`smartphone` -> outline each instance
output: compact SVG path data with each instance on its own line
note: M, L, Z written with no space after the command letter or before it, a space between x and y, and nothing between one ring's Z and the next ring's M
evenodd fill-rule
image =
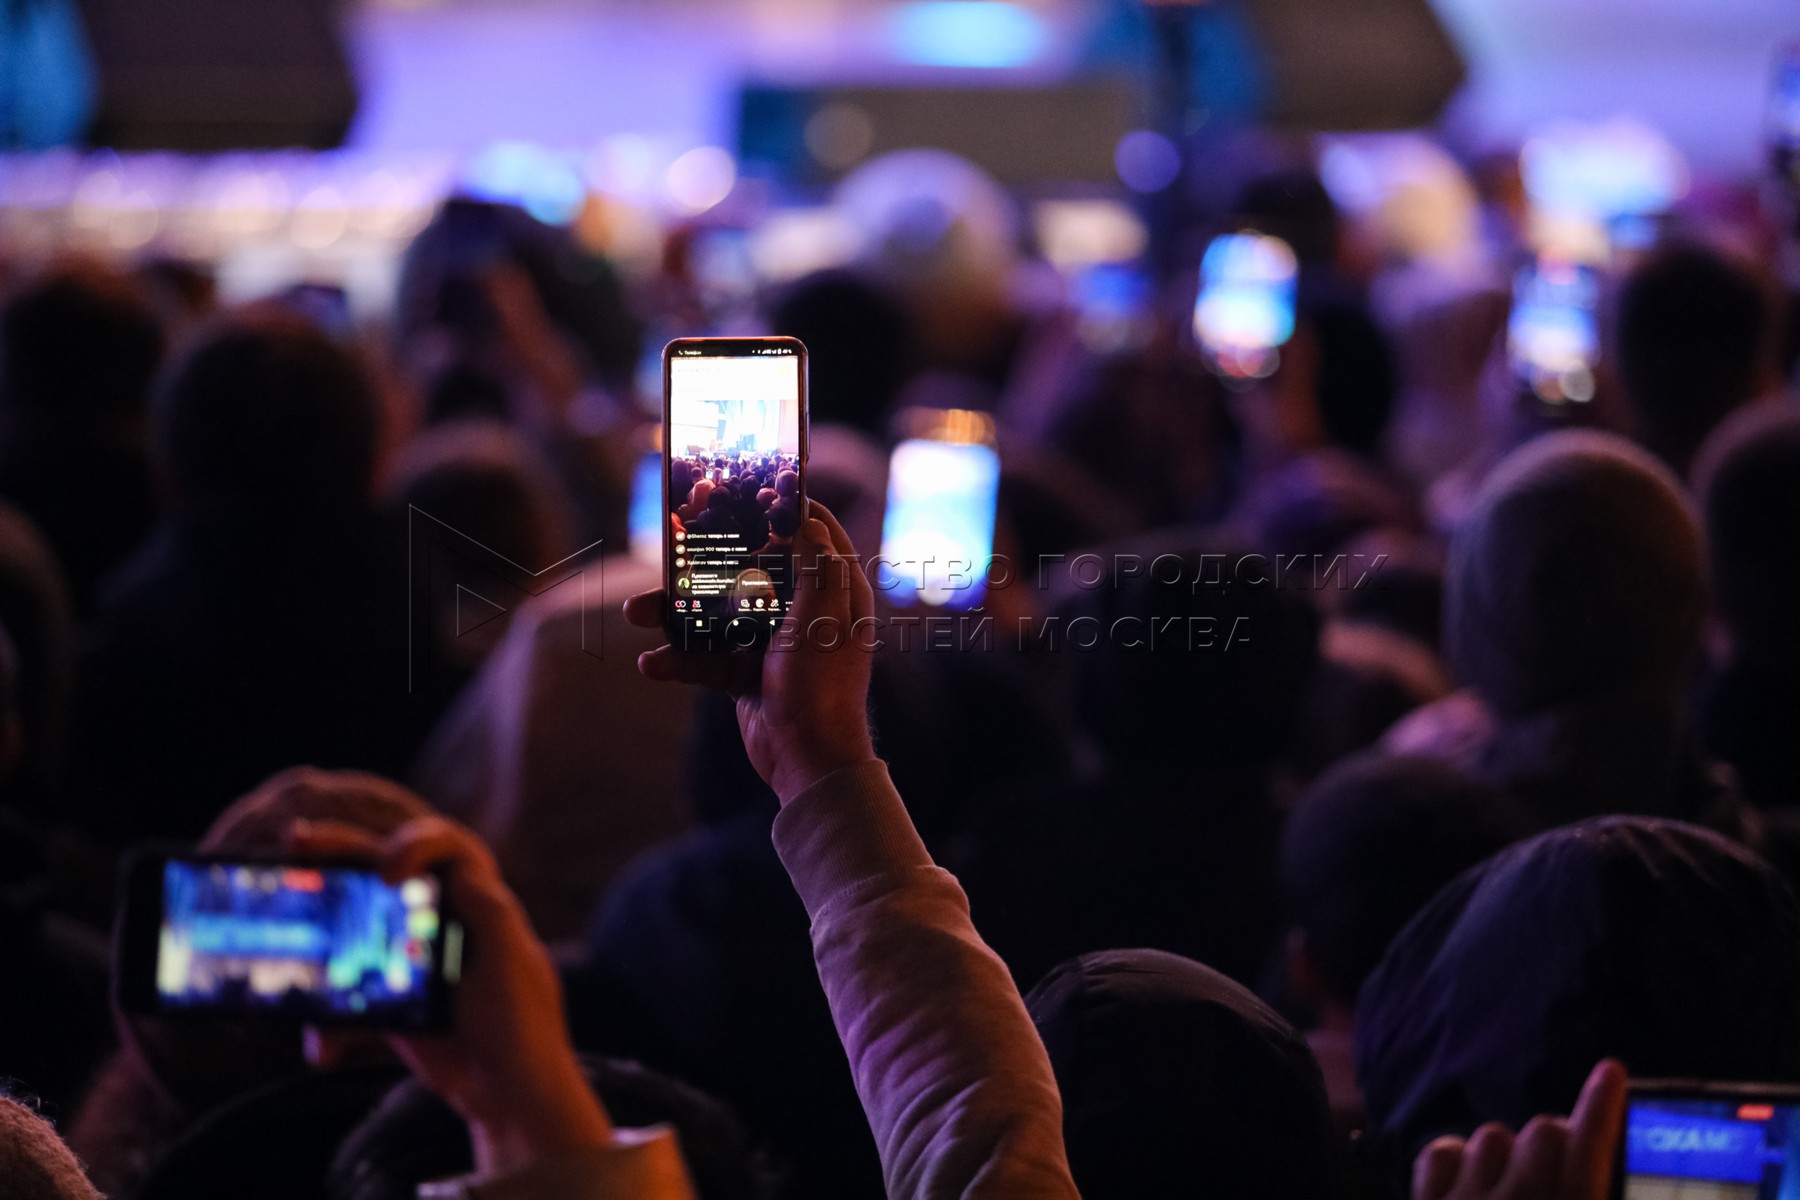
M1077 318L1079 336L1089 348L1099 353L1112 353L1141 346L1150 334L1153 288L1149 277L1139 266L1123 263L1098 263L1082 269L1071 280L1071 296Z
M1291 248L1282 239L1244 231L1214 238L1203 255L1193 317L1194 333L1207 366L1226 379L1249 380L1268 377L1279 365L1279 349L1294 333L1297 261Z
M759 281L749 249L749 236L746 230L726 227L712 227L696 233L690 246L690 260L697 293L709 312L733 312L751 308L756 297Z
M670 342L664 351L663 548L667 608L665 620L673 645L693 649L751 648L765 643L795 595L792 541L806 512L807 360L805 345L791 337L685 338Z
M315 1025L356 1024L424 1033L448 1028L450 994L462 967L462 928L445 913L443 883L431 873L390 884L369 866L344 863L288 863L227 857L144 854L130 860L115 950L115 981L121 1008L139 1014L278 1018Z
M1545 257L1521 270L1515 280L1513 302L1507 330L1508 357L1521 384L1547 404L1584 403L1593 399L1599 348L1597 308L1600 288L1598 272L1592 266Z
M353 341L356 334L356 327L347 291L342 286L313 282L301 282L288 287L276 297L278 303L313 322L333 340L345 343Z
M1616 1159L1614 1195L1623 1200L1774 1200L1800 1194L1800 1087L1684 1081L1633 1081L1630 1087L1624 1132Z
M887 495L876 584L897 607L924 606L967 611L983 602L992 558L1000 471L992 418L986 413L957 410L917 410L900 416L900 424L912 432L897 444L890 459Z
M1786 47L1778 57L1773 75L1767 117L1767 139L1772 164L1777 178L1796 195L1800 197L1800 41Z
M664 456L661 450L651 450L641 454L634 469L628 520L629 549L632 558L651 565L660 562L664 535L663 481L664 473Z

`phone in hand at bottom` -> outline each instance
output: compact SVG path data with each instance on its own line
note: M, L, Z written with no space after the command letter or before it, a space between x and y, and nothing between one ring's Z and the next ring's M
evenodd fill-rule
M391 884L367 864L281 862L232 857L143 854L130 861L115 950L115 986L121 1007L132 1013L165 1016L264 1017L317 1025L360 1025L412 1032L442 1031L449 1026L451 990L462 966L462 927L445 912L443 880L429 872Z
M1800 1086L1688 1081L1632 1081L1614 1175L1614 1195L1624 1200L1786 1200L1800 1196Z

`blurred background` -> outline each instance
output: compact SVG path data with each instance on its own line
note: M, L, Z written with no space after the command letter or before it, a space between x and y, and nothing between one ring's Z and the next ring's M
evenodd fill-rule
M224 300L244 300L298 280L342 286L358 318L390 306L398 252L451 190L516 202L642 276L660 260L660 234L685 221L757 231L745 244L709 248L701 271L723 290L789 279L853 254L852 234L830 219L831 184L885 150L935 145L973 160L1025 202L1026 224L1054 266L1133 257L1157 234L1159 198L1228 189L1214 168L1175 178L1181 159L1249 128L1301 134L1430 129L1466 164L1546 146L1533 199L1574 209L1667 209L1703 180L1745 181L1761 167L1773 61L1794 20L1778 0L1517 0L1503 5L1470 0L1222 0L1194 5L1105 0L374 0L336 5L314 0L9 0L0 17L0 237L14 254L66 249L179 255L214 264ZM1433 163L1367 145L1325 173L1336 200L1366 209ZM1580 170L1548 161L1579 146Z

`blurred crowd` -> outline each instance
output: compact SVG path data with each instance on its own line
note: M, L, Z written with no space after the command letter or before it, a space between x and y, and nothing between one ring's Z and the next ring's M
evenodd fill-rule
M1447 250L1343 214L1304 155L1246 172L1224 203L1185 216L1124 337L1104 344L990 182L969 176L872 206L856 261L759 292L754 313L712 311L682 236L647 283L512 207L451 197L408 249L390 318L351 324L316 287L224 307L203 263L0 261L0 1076L56 1129L106 1196L407 1197L425 1181L499 1163L466 1082L429 1053L251 1023L171 1023L115 1010L107 958L122 853L161 841L241 854L420 837L454 865L543 1004L518 1009L569 1042L512 1054L549 1072L574 1136L617 1122L676 1128L692 1195L805 1199L959 1195L1448 1196L1462 1137L1600 1103L1614 1058L1635 1076L1800 1082L1800 449L1800 294L1773 269L1800 233L1781 196L1740 204L1703 191L1606 262L1592 399L1546 402L1521 384L1505 345L1513 275L1532 256L1523 201L1482 163L1466 237ZM896 415L921 406L991 413L1002 465L995 547L1014 575L986 597L991 637L904 638L770 666L761 692L669 655L655 621L620 606L664 579L627 549L633 475L660 417L641 385L663 339L713 332L791 334L809 347L812 436L803 501L792 462L673 461L678 520L845 560L878 549ZM1296 332L1265 379L1227 380L1205 368L1188 323L1206 239L1241 228L1283 238L1298 259ZM1014 630L1089 617L1215 628L1218 638L1064 643ZM509 583L427 545L442 526L524 571ZM863 582L829 583L843 614L898 618ZM1184 570L1076 575L1081 557L1174 561ZM0 1107L0 1170L9 1138L37 1127ZM472 623L464 591L497 599Z

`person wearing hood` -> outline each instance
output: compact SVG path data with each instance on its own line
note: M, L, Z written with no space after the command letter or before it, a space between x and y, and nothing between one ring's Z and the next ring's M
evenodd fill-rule
M1073 1178L1086 1200L1116 1200L1156 1195L1198 1195L1276 1200L1327 1200L1341 1191L1340 1162L1323 1081L1303 1036L1243 987L1198 962L1155 950L1116 950L1080 956L1055 968L1025 1000L1051 1061L1064 1102L1064 1137Z
M1402 1187L1420 1150L1441 1135L1466 1136L1487 1121L1520 1127L1536 1114L1568 1111L1596 1062L1615 1057L1635 1077L1800 1082L1800 904L1774 869L1738 844L1689 823L1615 815L1556 829L1510 848L1449 884L1398 936L1360 992L1356 1030L1357 1069L1369 1116L1369 1141L1390 1180Z
M1508 456L1483 483L1468 519L1453 536L1446 582L1444 638L1447 659L1467 688L1403 719L1383 740L1389 752L1446 758L1509 794L1530 827L1541 830L1594 815L1628 812L1696 820L1730 830L1737 828L1736 799L1705 758L1685 713L1685 691L1699 660L1706 603L1701 530L1678 481L1648 453L1617 437L1588 430L1543 435Z

